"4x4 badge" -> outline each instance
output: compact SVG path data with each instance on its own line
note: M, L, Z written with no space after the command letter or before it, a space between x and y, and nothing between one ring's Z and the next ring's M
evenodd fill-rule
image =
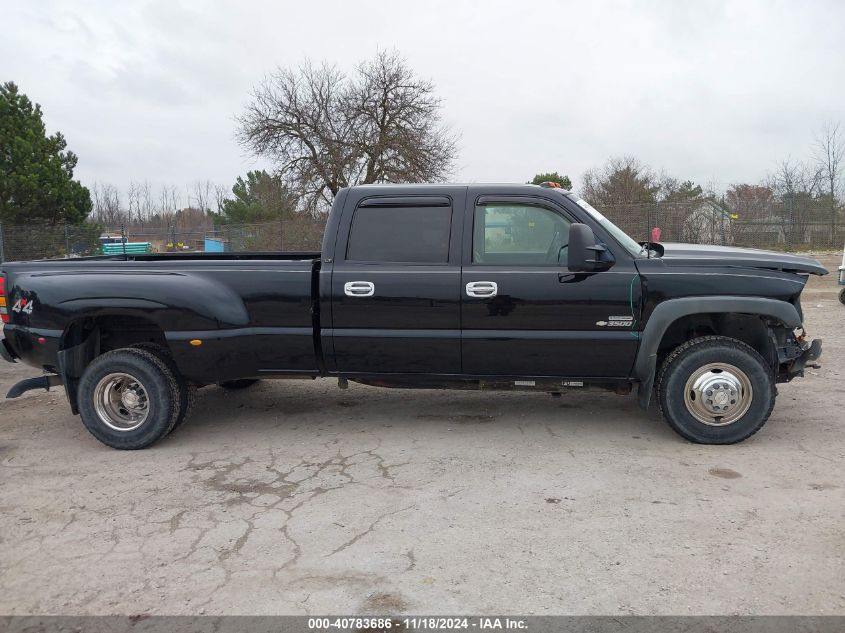
M34 305L33 301L21 298L12 306L12 311L16 313L32 314Z

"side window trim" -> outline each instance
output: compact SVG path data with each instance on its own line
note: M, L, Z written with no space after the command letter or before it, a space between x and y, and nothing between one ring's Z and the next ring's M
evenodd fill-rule
M452 206L452 202L450 198L446 196L407 196L403 197L370 197L364 198L358 203L358 208L365 207L417 207L421 208L436 207L443 207Z

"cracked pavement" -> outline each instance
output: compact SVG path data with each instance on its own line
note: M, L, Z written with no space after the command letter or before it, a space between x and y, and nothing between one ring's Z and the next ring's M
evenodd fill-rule
M0 402L0 614L421 614L444 613L583 614L845 614L845 444L841 403L845 385L845 308L836 301L836 279L813 280L803 299L809 333L826 339L822 369L781 388L770 423L748 442L730 447L699 447L680 440L655 414L639 411L634 397L573 390L556 399L543 394L443 391L384 390L355 385L341 392L332 381L266 381L238 393L211 387L201 389L193 418L163 442L145 451L119 452L98 444L69 411L61 389ZM0 363L0 390L35 371L24 366ZM823 261L835 270L832 254Z

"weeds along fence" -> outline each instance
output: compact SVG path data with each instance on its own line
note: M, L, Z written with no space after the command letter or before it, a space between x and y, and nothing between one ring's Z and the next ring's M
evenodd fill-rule
M0 225L0 261L30 260L51 258L69 258L122 252L124 240L127 252L179 252L314 251L320 250L325 218L302 217L262 223L197 227L171 226L157 227L129 225L122 227L104 227L92 224L71 225L53 224ZM654 228L660 229L659 241L725 245L783 250L840 249L845 241L845 221L823 207L777 204L753 217L725 209L715 203L705 201L690 203L664 203L602 206L600 211L637 241L650 240Z

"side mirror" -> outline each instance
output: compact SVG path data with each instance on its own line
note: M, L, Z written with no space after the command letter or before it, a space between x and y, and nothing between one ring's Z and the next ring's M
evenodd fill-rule
M567 267L572 272L592 272L608 268L610 264L606 261L602 261L601 254L606 251L605 247L598 243L591 228L585 224L575 223L570 225L569 234Z

